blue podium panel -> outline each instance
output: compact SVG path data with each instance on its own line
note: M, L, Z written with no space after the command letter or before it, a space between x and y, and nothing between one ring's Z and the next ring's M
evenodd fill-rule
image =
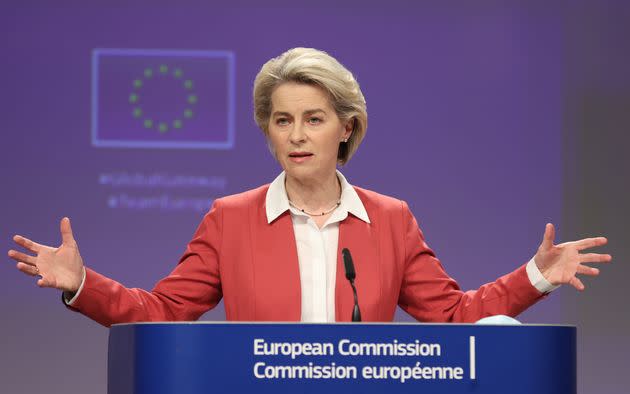
M302 324L280 323L200 323L147 323L115 325L110 329L108 369L108 393L113 394L180 394L249 392L256 393L389 393L483 393L576 394L576 328L571 326L525 325L504 326L451 324Z

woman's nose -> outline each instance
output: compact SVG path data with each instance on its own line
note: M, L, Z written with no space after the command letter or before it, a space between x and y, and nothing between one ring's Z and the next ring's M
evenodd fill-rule
M295 124L295 125L291 131L289 137L290 141L295 144L302 143L306 140L306 133L305 133L302 125L300 124Z

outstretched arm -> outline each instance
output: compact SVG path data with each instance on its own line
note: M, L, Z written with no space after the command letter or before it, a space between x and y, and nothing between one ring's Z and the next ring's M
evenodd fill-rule
M81 288L69 307L106 326L118 323L145 321L195 320L203 313L217 304L222 296L221 284L218 266L218 246L220 242L220 218L216 208L217 200L211 211L203 220L180 261L170 275L158 282L152 291L135 288L128 288L113 280L84 267L78 248L71 231L69 218L64 218L61 222L62 244L57 248L39 244L21 236L14 236L15 242L30 251L32 255L13 250L8 251L9 256L18 262L16 267L27 275L40 277L37 282L38 286L56 288L69 293L75 293Z
M514 271L503 276L494 281L483 285L478 290L462 291L455 280L448 275L435 255L425 242L424 237L408 207L403 202L403 219L406 224L404 239L406 246L406 264L398 304L406 311L420 321L441 322L474 322L484 317L501 314L515 317L545 296L531 282L527 272L528 264L524 264ZM602 237L590 238L553 246L553 226L549 224L534 260L536 266L547 281L554 285L569 283L580 290L585 287L575 274L597 275L599 271L593 268L581 265L585 262L609 262L612 256L592 253L580 254L581 250L606 244L606 239Z

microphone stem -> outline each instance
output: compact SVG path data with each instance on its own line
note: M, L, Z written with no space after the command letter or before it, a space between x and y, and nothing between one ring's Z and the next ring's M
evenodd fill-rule
M358 297L356 288L354 282L354 280L351 280L350 283L353 290L354 301L355 305L358 305Z
M362 322L361 315L358 303L358 296L356 288L354 284L354 279L349 279L350 283L353 290L354 302L354 306L352 316L352 321L355 322Z

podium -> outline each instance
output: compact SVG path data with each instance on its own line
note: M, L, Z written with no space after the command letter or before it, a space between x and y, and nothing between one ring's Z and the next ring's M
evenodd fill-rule
M460 324L370 324L325 324L192 322L188 323L144 323L115 325L110 329L108 359L108 394L293 393L345 394L352 393L395 393L576 394L576 328L572 326L542 325L517 325L503 326Z

